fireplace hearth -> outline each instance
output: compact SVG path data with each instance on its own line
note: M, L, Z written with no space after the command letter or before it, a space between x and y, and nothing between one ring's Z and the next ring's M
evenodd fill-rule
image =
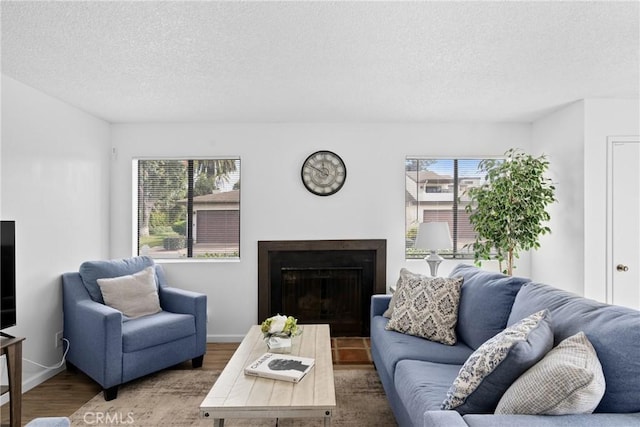
M369 309L371 294L386 292L386 240L311 240L309 241L258 241L258 317L260 321L277 313L295 316L300 324L326 323L330 325L332 336L369 336Z

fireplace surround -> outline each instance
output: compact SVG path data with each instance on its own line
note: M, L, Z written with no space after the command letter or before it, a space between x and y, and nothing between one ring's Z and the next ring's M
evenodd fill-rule
M331 336L369 336L369 310L371 294L386 293L386 239L365 239L363 240L306 240L258 241L258 317L259 321L279 313L295 316L300 324L327 323L331 326Z

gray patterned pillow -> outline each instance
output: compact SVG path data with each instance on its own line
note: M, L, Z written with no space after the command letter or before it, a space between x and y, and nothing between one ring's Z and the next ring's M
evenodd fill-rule
M592 413L598 405L605 392L605 378L595 350L583 331L575 335L565 339L553 349L540 361L526 372L512 384L500 400L496 409L496 414L561 415Z
M383 314L383 317L391 318L395 304L397 298L398 292L407 281L418 279L426 278L428 277L415 273L414 273L405 268L401 268L399 277L396 283L395 291L393 293L387 309Z
M463 415L469 413L493 413L502 395L520 375L540 360L553 347L553 334L547 309L531 315L499 333L480 346L467 360L460 370L441 407L445 410L454 409Z
M391 318L387 324L386 329L421 337L448 345L454 345L457 341L455 332L462 281L462 277L452 278L429 278L425 276L414 274L407 274L402 284L394 293L395 298Z

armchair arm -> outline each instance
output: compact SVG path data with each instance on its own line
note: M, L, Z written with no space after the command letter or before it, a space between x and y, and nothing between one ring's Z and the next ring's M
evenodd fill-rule
M122 326L122 313L108 306L92 301L84 301L77 304L77 323L80 327L75 329L77 339L69 338L70 352L75 347L76 365L84 372L93 378L106 389L122 383L122 359L123 349Z
M192 314L195 318L197 349L197 355L203 355L206 351L207 306L207 295L199 293L172 287L162 287L159 289L160 303L162 308L167 311L175 313Z
M374 294L371 299L371 319L375 316L381 316L387 309L391 300L392 295L384 294Z
M63 275L63 301L64 323L64 336L69 342L69 350L67 356L67 360L91 377L104 388L109 388L122 382L122 313L112 308L92 300L77 273L68 273Z
M179 313L197 315L204 307L204 312L206 316L206 295L200 293L172 287L161 287L159 290L160 304L163 310L175 313Z

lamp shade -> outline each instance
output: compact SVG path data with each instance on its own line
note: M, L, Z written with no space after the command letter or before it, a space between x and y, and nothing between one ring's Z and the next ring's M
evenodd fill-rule
M449 226L447 222L426 222L424 223L420 223L414 247L418 249L424 249L434 251L438 250L451 249L453 246Z

